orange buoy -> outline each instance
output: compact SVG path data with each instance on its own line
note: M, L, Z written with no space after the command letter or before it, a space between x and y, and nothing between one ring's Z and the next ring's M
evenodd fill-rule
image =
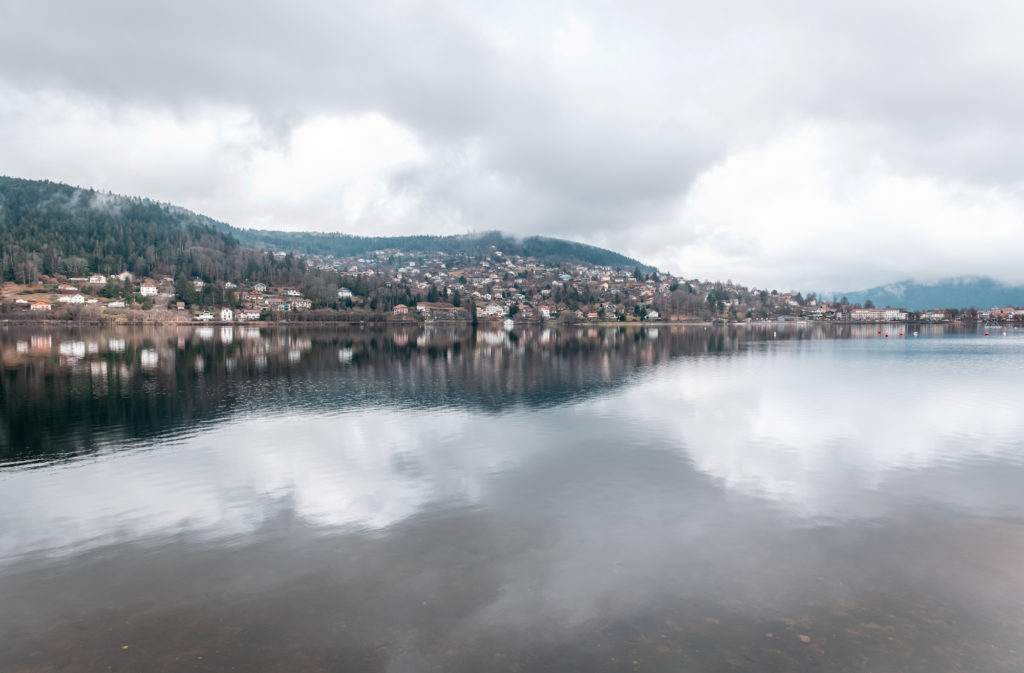
M878 333L878 335L881 335L882 334L881 330L879 330Z
M985 336L989 336L989 332L985 332L984 334Z
M885 335L885 338L889 338L889 334L887 332Z

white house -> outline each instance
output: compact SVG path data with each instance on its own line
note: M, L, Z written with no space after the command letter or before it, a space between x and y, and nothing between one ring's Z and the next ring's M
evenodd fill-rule
M337 291L337 295L339 299L344 299L351 298L354 294L347 288L342 287Z
M155 296L158 292L158 287L150 283L144 283L140 288L140 292L142 296Z
M263 283L256 283L253 287L253 291L262 293L267 291L267 285Z
M647 316L646 316L648 320L657 320L660 316L659 312L656 310L650 310L647 314Z
M851 318L856 321L871 321L878 322L885 321L889 322L896 321L906 321L908 316L907 312L901 309L894 309L890 308L880 309L875 308L873 309L855 309L851 311Z
M544 305L540 305L538 308L539 315L543 318L547 319L551 317L551 310L549 306Z
M50 303L40 301L31 303L30 310L35 311L50 311L52 307Z
M65 303L74 304L81 304L85 303L85 297L81 294L77 294L73 295L60 297L58 301Z
M207 311L205 311L196 315L195 319L199 321L211 321L215 318L212 314Z
M105 276L98 274L94 274L89 277L88 282L95 285L105 285L107 281Z
M233 321L234 315L232 308L222 308L220 312L220 319L223 321Z
M504 307L500 304L496 303L491 303L484 307L483 312L483 316L499 316L504 315L505 311Z

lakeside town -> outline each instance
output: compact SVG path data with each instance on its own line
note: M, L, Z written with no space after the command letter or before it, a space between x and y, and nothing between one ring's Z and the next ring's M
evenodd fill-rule
M41 276L33 283L3 283L1 310L4 318L75 320L107 322L210 323L261 322L541 322L643 322L647 323L797 321L900 322L987 322L1003 324L1024 321L1024 309L1019 307L963 308L938 307L923 311L850 303L844 296L827 299L810 294L744 287L733 283L688 279L654 271L588 264L544 264L534 258L506 254L493 247L487 254L447 253L411 253L384 249L354 257L304 256L299 262L317 270L313 280L299 286L275 285L263 278L212 282L209 278L161 275L139 277L131 273ZM290 253L267 252L268 257L293 259Z

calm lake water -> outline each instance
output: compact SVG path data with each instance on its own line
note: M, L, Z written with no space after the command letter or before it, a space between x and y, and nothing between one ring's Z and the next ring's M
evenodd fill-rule
M1024 331L983 333L921 327L919 336L881 338L873 327L660 328L473 331L468 328L377 330L15 328L0 326L0 671L728 671L1019 672L1024 670Z

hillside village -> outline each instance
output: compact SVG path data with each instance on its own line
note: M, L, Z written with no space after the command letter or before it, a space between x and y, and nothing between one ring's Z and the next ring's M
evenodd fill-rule
M660 272L589 264L544 264L533 258L506 254L494 247L488 254L407 253L395 250L379 250L356 257L308 256L299 261L317 272L303 287L276 286L259 277L215 282L200 277L135 277L127 271L114 275L43 276L33 285L5 283L0 308L8 315L24 312L42 318L194 322L312 321L467 322L487 321L638 322L720 321L725 322L807 320L873 322L981 320L1007 322L1024 320L1024 309L1001 307L986 310L938 308L917 313L898 308L854 305L841 298L826 300L815 296L744 287L735 284L683 278ZM285 253L268 251L267 256L284 257Z

